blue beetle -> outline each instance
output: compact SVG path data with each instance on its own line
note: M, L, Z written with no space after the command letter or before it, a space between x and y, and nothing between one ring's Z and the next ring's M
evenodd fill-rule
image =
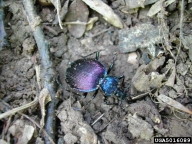
M109 76L109 74L111 70L114 65L114 58L112 63L108 69L98 60L99 54L99 52L95 52L87 56L77 60L71 63L71 65L66 71L66 81L71 88L81 92L84 92L84 96L86 96L87 92L91 92L95 91L93 97L93 99L96 95L99 89L100 88L104 93L105 98L104 101L106 103L107 98L113 95L120 97L121 100L128 96L125 91L121 91L123 90L119 88L119 80L123 78L123 82L124 81L124 77L123 75L118 77L114 76ZM93 54L96 53L96 57L95 59L91 58L86 58L89 56Z

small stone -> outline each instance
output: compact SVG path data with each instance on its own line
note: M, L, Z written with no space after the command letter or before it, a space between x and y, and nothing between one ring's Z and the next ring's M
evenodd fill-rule
M166 34L166 38L168 33L167 31L164 31L164 34L160 34L160 26L156 26L146 23L136 26L129 29L123 29L119 30L119 45L120 51L124 53L128 52L132 52L135 51L140 48L146 48L150 46L151 44L155 44L161 42L161 40Z
M179 73L184 76L187 72L188 70L187 64L186 66L184 63L179 63L181 64L178 64L176 68L178 73Z
M115 9L119 7L120 3L119 1L115 1L113 2L112 3L112 8Z
M94 42L92 38L86 38L82 40L81 39L81 44L87 48L95 47L94 46Z
M31 79L35 74L35 72L33 68L32 68L26 73L26 77L29 79Z
M65 21L68 22L83 22L87 23L88 19L89 11L87 6L83 1L79 0L74 0L69 7L67 15L66 14ZM68 24L67 26L69 31L74 37L78 38L82 37L83 33L84 34L86 27L86 25L74 24Z
M174 91L173 89L169 91L169 97L173 98L174 99L178 97L176 91Z
M158 0L133 0L135 1L131 0L125 0L126 5L128 9L138 8L139 7L143 7L147 5L151 4L157 1Z
M77 138L77 137L70 133L68 133L64 136L64 140L66 144L69 144L76 143L78 139Z
M127 117L128 125L128 129L131 133L134 138L139 138L147 140L150 140L152 138L153 134L153 129L151 125L145 121L141 119L135 115L133 115L133 116L129 114Z
M28 38L24 40L22 45L23 47L23 55L27 56L27 57L31 56L35 49L35 40L31 37L29 38Z

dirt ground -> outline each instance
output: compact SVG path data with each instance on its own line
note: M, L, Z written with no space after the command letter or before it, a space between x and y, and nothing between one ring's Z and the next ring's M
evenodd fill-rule
M192 36L192 4L190 0L184 2L184 8L182 26L183 39L180 38L181 8L182 4L180 0L176 0L159 12L160 16L156 15L152 17L146 16L153 3L142 7L134 8L138 11L131 12L128 10L121 11L123 5L121 0L111 0L109 1L103 0L120 18L123 24L123 29L116 28L109 23L105 21L101 15L88 7L89 15L86 17L99 17L92 29L84 32L82 36L78 37L72 33L82 33L78 31L70 32L69 25L64 25L62 30L59 25L51 26L56 16L56 9L52 6L44 6L37 1L35 4L37 14L41 17L43 33L48 42L54 67L59 75L59 80L62 85L62 91L56 111L56 138L55 143L62 143L71 144L75 143L88 144L118 144L141 143L154 143L154 137L192 137L192 115L177 107L180 103L189 110L192 110L192 67L191 68L192 55L190 51ZM0 77L0 114L10 109L3 102L7 103L13 108L19 107L32 101L41 91L38 86L36 66L40 64L40 74L43 68L40 61L41 57L27 19L25 10L21 0L11 1L7 0L4 7L5 19L4 20L9 46L0 51L0 66L1 70ZM119 97L111 96L107 100L111 105L104 104L104 93L100 90L92 101L92 96L94 92L90 92L84 99L81 93L70 89L65 80L65 76L66 70L72 62L96 51L101 51L99 60L108 68L115 58L115 64L110 74L112 76L125 76L124 85L125 89L129 86L129 97L122 101L121 106ZM0 120L0 138L8 143L21 143L20 139L23 135L25 125L29 125L34 127L34 131L28 143L44 143L43 135L40 134L40 130L34 123L17 113L9 117ZM40 123L42 115L40 106L37 104L21 111L21 112ZM147 31L141 39L146 39L143 44L139 39L133 39L135 31L143 31ZM161 95L166 96L177 102L174 106L167 103L159 97ZM127 51L128 45L133 43L135 51ZM151 43L155 48L156 54L152 54L149 47ZM123 38L133 33L133 36L128 37L129 41L125 42ZM160 25L162 33L154 34ZM43 75L41 75L41 88L43 88ZM145 95L137 99L133 98L145 93ZM158 36L158 41L155 40L155 36ZM90 58L95 58L95 55L91 55ZM67 18L64 21L71 19Z

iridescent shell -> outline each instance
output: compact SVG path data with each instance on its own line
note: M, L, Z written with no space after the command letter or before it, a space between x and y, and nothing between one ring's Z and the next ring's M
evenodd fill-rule
M107 71L105 67L102 63L95 59L80 59L75 61L70 65L72 66L68 68L66 72L66 81L69 85L72 88L82 92L89 92L94 91L99 88L99 83L104 77L107 73Z

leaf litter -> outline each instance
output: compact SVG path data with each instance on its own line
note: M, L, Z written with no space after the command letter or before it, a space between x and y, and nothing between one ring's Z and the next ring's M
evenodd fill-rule
M138 0L134 2L130 0L123 1L110 1L112 2L93 0L95 1L84 0L84 2L76 0L76 1L66 3L58 1L54 2L54 6L57 12L55 14L52 8L48 6L49 11L44 11L45 16L39 7L38 12L41 16L46 27L44 30L47 39L50 40L51 52L54 56L52 59L57 66L56 68L60 75L60 80L63 86L63 95L58 97L62 100L55 112L59 122L56 124L58 129L57 134L58 141L62 141L66 143L131 143L144 141L148 143L153 142L153 137L157 135L162 137L169 136L191 136L190 130L191 118L192 111L191 100L191 56L190 41L191 37L190 26L186 19L189 12L189 3L185 2L181 3L177 0L161 1L163 0ZM17 3L18 9L8 2L6 5L12 14L11 25L7 25L11 28L8 33L14 51L4 50L0 52L1 62L1 99L7 101L17 107L26 103L44 88L43 83L44 77L40 66L38 65L40 57L34 44L34 40L30 43L32 35L29 30L26 19L19 8L23 6ZM103 95L100 91L94 100L91 100L92 93L89 93L86 99L81 99L79 95L72 92L67 91L64 74L69 62L73 61L96 50L101 50L100 60L104 65L109 66L115 54L116 54L115 66L111 73L116 76L124 74L126 87L131 81L130 92L130 97L134 99L130 104L123 100L121 106L103 104ZM45 141L42 137L37 136L36 133L41 135L42 125L35 124L32 120L36 116L38 123L47 111L44 103L40 109L35 108L21 111L29 115L32 119L21 119L20 115L16 114L8 118L2 118L3 122L12 121L11 117L16 120L8 125L9 131L1 134L9 136L9 132L18 142L37 141ZM65 8L66 17L64 16L65 22L62 30L56 25L53 27L49 26L56 14L61 15L60 10ZM172 9L182 15L173 21L169 20L174 13ZM137 9L134 13L123 13L122 7L132 10ZM107 100L112 103L118 103L117 97L111 97ZM175 112L175 116L171 110L173 109L186 112L182 114ZM185 12L178 8L180 6L187 7ZM145 93L147 94L137 99L137 95ZM180 117L179 120L188 117L182 122L178 120L177 113ZM179 128L183 133L173 130ZM102 12L104 9L110 11L109 13ZM56 35L46 30L51 29ZM86 30L86 26L90 24L92 25ZM36 73L33 72L35 68L39 71ZM14 34L20 32L18 37ZM142 14L144 19L139 19ZM3 141L8 141L5 136ZM31 131L27 135L25 131ZM172 129L168 124L174 126ZM89 21L88 18L95 18ZM132 7L127 6L132 3ZM147 15L153 17L149 19ZM63 19L59 23L61 26ZM34 73L38 77L36 80ZM5 111L2 107L0 111ZM147 13L142 11L144 8ZM178 19L180 20L178 28ZM25 35L26 31L29 36Z

